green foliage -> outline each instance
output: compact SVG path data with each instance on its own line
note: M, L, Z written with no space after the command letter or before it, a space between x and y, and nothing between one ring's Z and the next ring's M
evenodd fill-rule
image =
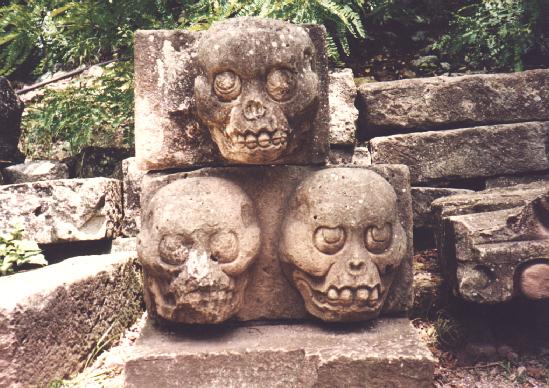
M462 8L455 14L455 18L450 27L450 31L446 34L435 44L434 48L440 50L454 60L464 60L473 67L477 68L486 67L493 69L523 71L523 55L536 44L545 44L535 40L544 38L535 32L540 28L540 23L547 23L541 12L549 7L549 0L486 0Z
M44 266L48 264L41 252L41 251L36 242L29 240L23 239L23 228L15 227L12 231L6 234L0 234L0 276L8 275L14 272L23 265L35 265Z
M133 143L133 64L129 62L118 62L106 66L103 75L95 79L79 78L66 88L59 90L47 90L43 98L39 101L27 106L22 125L24 129L24 151L28 157L51 157L50 153L52 144L61 141L68 141L72 155L79 153L85 146L121 146L131 147Z

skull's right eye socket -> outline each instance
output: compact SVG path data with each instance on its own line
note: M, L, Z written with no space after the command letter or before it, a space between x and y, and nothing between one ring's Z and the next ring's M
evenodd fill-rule
M166 263L172 265L180 265L184 263L187 259L189 255L188 241L183 236L177 235L168 235L163 237L159 245L159 251L161 260Z
M331 228L329 227L320 227L316 229L313 238L314 244L317 249L321 252L327 254L334 254L338 252L343 247L346 238L344 229L340 227Z
M231 71L226 71L219 73L215 76L213 89L215 93L221 100L226 101L230 101L236 99L240 95L241 89L241 81L238 75Z

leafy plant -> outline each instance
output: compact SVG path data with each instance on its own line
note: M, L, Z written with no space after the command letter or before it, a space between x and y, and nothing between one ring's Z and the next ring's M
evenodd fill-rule
M12 231L6 234L0 234L0 276L8 275L14 272L22 266L30 264L35 265L44 266L48 264L41 252L41 251L36 242L29 240L23 239L23 228L15 227Z
M75 155L87 146L111 146L132 147L133 140L133 64L129 62L118 62L106 66L103 75L95 79L80 78L64 89L56 90L48 90L40 101L28 105L22 123L24 129L22 145L27 156L36 157L51 157L52 144L68 140L71 154Z
M519 71L523 70L523 55L535 45L546 45L538 39L544 39L543 34L534 32L540 28L540 24L547 21L542 15L542 10L549 6L549 0L486 0L462 8L455 14L455 18L450 26L450 30L433 46L455 60L463 59L474 67L485 67L502 70L512 70Z

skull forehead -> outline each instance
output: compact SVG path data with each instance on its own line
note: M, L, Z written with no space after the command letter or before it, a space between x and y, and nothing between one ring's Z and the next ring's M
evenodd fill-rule
M339 168L320 171L307 178L298 188L291 207L297 217L304 221L314 219L318 223L325 223L329 226L335 226L343 223L357 226L367 223L381 223L395 221L397 208L396 204L397 198L393 187L382 177L373 171L350 168Z
M300 71L304 66L304 52L306 48L311 56L315 48L308 34L303 28L290 23L276 20L269 20L257 18L237 18L215 24L205 33L199 44L198 58L202 67L211 73L226 69L230 69L237 72L242 76L248 76L253 77L266 72L272 67L281 66L287 67Z
M210 177L201 177L199 178L190 178L172 183L159 190L152 199L148 208L151 219L151 225L161 233L172 231L186 232L191 233L196 230L227 229L237 229L249 226L256 219L252 201L245 192L233 183L223 179Z

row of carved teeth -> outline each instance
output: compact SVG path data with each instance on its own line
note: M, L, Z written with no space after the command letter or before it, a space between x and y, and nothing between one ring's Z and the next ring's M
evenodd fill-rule
M325 294L328 302L330 303L343 304L348 304L355 303L373 305L377 304L379 300L380 294L379 285L372 288L365 287L353 288L345 287L338 289L335 287L331 286Z
M262 131L257 134L251 133L247 133L246 135L238 134L237 137L237 143L243 147L247 147L249 149L254 149L258 147L265 148L272 146L286 145L288 135L286 131L280 130L273 131L275 132Z

